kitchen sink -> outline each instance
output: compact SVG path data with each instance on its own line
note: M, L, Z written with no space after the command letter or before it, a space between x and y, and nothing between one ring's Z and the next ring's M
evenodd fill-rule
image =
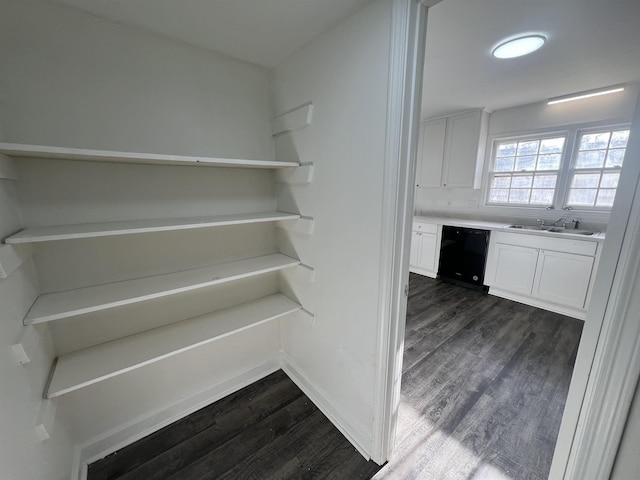
M529 225L512 225L507 228L527 230L540 231L544 231L552 233L562 233L566 234L575 235L589 236L594 234L596 232L585 230L573 229L569 229L560 227L544 226L537 225L533 226Z
M547 230L548 231L554 233L561 233L577 235L582 235L587 236L595 234L593 233L595 232L585 230L558 228L554 227Z
M507 228L519 229L528 230L536 230L538 231L547 230L552 227L549 227L545 226L545 227L540 226L536 225L537 226L523 225L512 225Z

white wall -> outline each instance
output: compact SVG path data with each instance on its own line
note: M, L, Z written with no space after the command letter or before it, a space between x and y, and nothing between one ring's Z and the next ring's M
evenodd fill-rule
M382 205L391 17L391 1L378 0L295 54L275 69L275 111L283 112L309 101L314 103L314 116L311 127L277 138L276 151L288 158L292 156L315 164L314 181L307 187L282 189L278 203L285 209L295 208L315 218L315 231L310 237L283 233L282 244L306 263L317 268L315 283L308 286L288 286L305 307L317 316L312 329L291 322L283 332L283 346L301 377L315 390L324 406L337 416L354 441L366 451L371 452L378 307L380 292L379 278L380 272Z
M254 158L273 157L270 131L269 72L265 69L155 35L104 20L44 0L0 0L0 62L2 66L2 79L0 127L6 141L24 143L156 153Z
M53 349L45 327L37 328L36 338L40 338L39 346L28 352L32 357L31 362L22 366L12 354L11 345L17 342L21 334L22 320L38 293L38 282L33 263L28 261L6 278L0 280L0 388L0 479L5 480L54 480L65 478L71 461L72 445L65 426L59 421L55 422L51 434L55 440L39 441L34 430L53 356ZM14 181L0 179L0 239L22 227Z
M629 123L633 115L633 107L640 91L640 84L628 84L623 93L551 106L543 102L519 106L492 112L490 116L485 162L483 187L486 182L487 168L491 153L491 139L549 129L562 128L568 125L578 124L586 126L599 123L612 124ZM434 212L446 215L465 218L469 217L502 220L509 222L531 222L534 218L556 219L561 215L556 212L547 212L540 208L532 212L526 209L509 207L484 206L485 189L423 188L416 188L415 213L427 215ZM608 221L608 214L597 214L575 213L584 225L605 226Z
M271 133L271 74L268 70L111 22L48 1L30 0L0 0L0 81L2 141L100 149L175 154L270 159L274 157ZM54 224L273 210L277 206L271 171L18 159L20 179L10 197L0 198L2 239L19 228L17 220L9 220L18 199L26 225ZM271 369L273 356L281 350L278 323L269 324L64 396L58 402L58 418L66 424L74 444L86 443L217 385L232 386L234 377L261 365ZM40 244L35 247L34 261L41 290L48 292L211 264L277 251L276 227L269 224ZM54 350L59 354L275 292L278 288L278 276L273 274L256 279L62 321L50 326ZM2 416L24 430L10 435L2 428L2 479L8 464L12 479L48 479L70 465L64 436L55 436L60 448L40 455L23 439L32 425L22 409L33 407L21 397L41 397L54 351L27 372L2 360ZM24 301L13 290L28 291L18 273L1 283L3 343L12 341L33 298ZM19 435L21 439L5 451L3 444ZM51 461L51 471L37 470L41 464ZM5 385L15 392L5 398Z

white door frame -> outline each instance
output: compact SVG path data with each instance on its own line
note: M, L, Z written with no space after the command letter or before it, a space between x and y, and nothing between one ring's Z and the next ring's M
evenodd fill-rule
M640 371L640 327L630 308L640 288L640 101L637 106L626 156L624 173L610 218L607 239L604 245L591 304L580 345L549 478L553 480L582 480L607 478L610 474ZM427 7L436 4L438 0L393 0L393 5L387 123L388 127L385 167L381 271L378 331L377 374L374 395L373 446L372 459L381 464L388 460L393 452L400 394L406 310L406 296L416 161Z
M378 465L386 462L393 451L399 401L403 354L409 267L409 260L414 197L414 185L421 104L424 46L426 39L426 8L419 0L393 0L391 42L389 66L389 81L382 223L382 255L380 261L380 293L378 329L377 374L375 381L372 458Z

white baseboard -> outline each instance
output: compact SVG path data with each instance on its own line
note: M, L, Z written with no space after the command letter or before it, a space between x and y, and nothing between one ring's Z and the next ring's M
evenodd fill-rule
M357 424L346 411L345 411L334 401L328 393L314 386L306 377L303 371L289 355L284 352L282 354L282 369L291 379L333 424L367 460L371 460L372 444L372 435L368 433Z
M432 278L437 278L437 272L434 272L430 270L424 269L420 267L416 266L411 266L410 264L409 270L410 272L418 274Z
M188 415L275 372L281 368L281 353L277 352L260 363L242 371L236 372L232 376L201 391L158 409L144 414L78 446L72 467L71 480L87 480L87 465L106 456Z
M296 362L284 352L276 352L262 362L250 368L237 372L232 376L201 391L133 419L76 447L70 480L87 480L88 465L184 417L281 369L291 378L294 382L368 461L371 457L372 445L372 436L363 429L325 392L312 385Z
M521 295L499 289L500 288L490 287L488 293L492 295L525 304L571 317L584 321L587 313L586 311L542 301L526 295Z

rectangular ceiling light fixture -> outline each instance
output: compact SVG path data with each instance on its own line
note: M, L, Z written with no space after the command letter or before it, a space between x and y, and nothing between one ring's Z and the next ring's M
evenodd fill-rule
M548 100L548 105L552 105L566 102L598 96L613 93L624 91L625 85L617 85L588 91L552 98Z

